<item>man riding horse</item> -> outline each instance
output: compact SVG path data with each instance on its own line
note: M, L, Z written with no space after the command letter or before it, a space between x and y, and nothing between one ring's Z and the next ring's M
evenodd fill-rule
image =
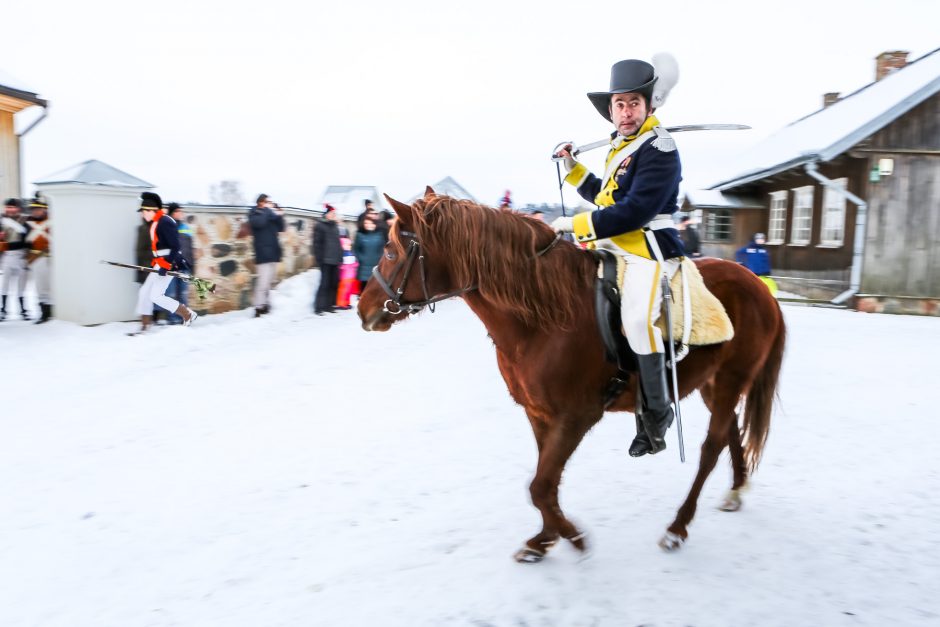
M588 93L588 97L599 113L614 125L604 176L598 178L572 156L572 146L568 143L554 155L563 159L568 173L564 181L574 186L582 197L596 205L599 209L569 217L558 217L551 225L558 232L573 232L579 242L592 242L623 257L626 265L622 288L621 318L627 339L637 358L643 405L637 424L637 434L628 451L634 457L656 453L666 448L664 436L674 417L666 381L663 337L656 325L662 305L661 279L664 273L671 279L678 269L684 250L671 215L676 212L681 170L680 159L673 140L653 113L664 101L677 75L664 78L661 74L675 69L672 56L664 55L652 64L634 59L620 61L612 66L609 91Z

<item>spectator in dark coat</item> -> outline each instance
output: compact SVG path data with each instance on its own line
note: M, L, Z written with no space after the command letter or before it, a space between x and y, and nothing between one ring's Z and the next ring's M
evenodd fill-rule
M677 228L685 250L686 256L693 258L701 257L701 247L700 238L697 230L692 224L691 217L687 214L683 214L680 218Z
M136 264L143 267L150 267L153 261L153 257L151 247L151 236L150 234L151 224L142 218L141 223L138 229L136 247ZM151 317L154 322L157 322L163 318L169 319L170 313L158 305L154 305ZM136 283L143 284L150 272L139 270L136 273Z
M190 268L194 268L192 236L193 232L190 225L186 223L185 213L178 203L172 202L167 205L168 214L176 222L179 238L180 254ZM174 277L166 294L184 305L188 305L189 299L189 284L178 277ZM170 324L182 324L183 320L179 315L172 312L167 319Z
M759 276L766 276L771 274L771 268L769 252L764 246L766 239L764 233L756 233L749 244L739 249L736 253L736 261L746 267Z
M286 228L282 210L273 203L266 194L260 194L256 201L256 206L249 211L248 220L252 231L256 270L257 274L253 302L256 318L270 311L269 292L276 273L277 265L283 258L278 236Z
M365 209L357 218L357 231L362 231L364 222L368 218L374 221L376 228L382 235L384 239L383 244L388 242L389 225L388 222L389 216L388 212L384 211L379 212L375 207L374 202L368 199L364 201Z
M142 218L138 229L136 245L136 264L143 267L150 267L153 259L151 247L150 228L151 224ZM142 284L149 273L143 270L136 271L136 282Z
M343 259L343 253L339 231L339 216L335 208L327 203L324 218L315 225L313 240L313 254L321 273L320 282L316 295L314 305L314 312L318 315L335 312L339 267Z
M378 231L374 220L367 218L363 223L363 227L357 234L353 246L353 251L359 264L356 278L360 284L358 293L361 292L362 286L371 277L373 268L379 263L385 243L385 238L382 233Z

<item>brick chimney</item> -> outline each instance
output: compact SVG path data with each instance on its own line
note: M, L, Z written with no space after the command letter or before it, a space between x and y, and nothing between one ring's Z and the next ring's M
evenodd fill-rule
M904 51L888 51L882 53L876 57L876 71L875 80L879 81L893 71L903 68L907 63L907 57L910 52Z
M831 92L823 94L823 108L826 108L834 104L839 100L840 92Z

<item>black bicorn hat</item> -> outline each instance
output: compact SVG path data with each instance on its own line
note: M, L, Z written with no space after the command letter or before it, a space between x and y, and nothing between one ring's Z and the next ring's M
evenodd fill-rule
M610 88L608 92L593 92L586 94L599 113L608 121L612 122L609 108L612 95L626 93L638 93L645 97L648 103L651 101L654 87L658 78L653 65L645 61L633 59L618 61L611 67Z
M48 210L48 205L42 197L37 194L29 203L29 209L33 210L38 209L44 210Z
M149 210L161 210L163 205L160 197L156 193L150 192L142 192L140 200L140 206L138 211Z

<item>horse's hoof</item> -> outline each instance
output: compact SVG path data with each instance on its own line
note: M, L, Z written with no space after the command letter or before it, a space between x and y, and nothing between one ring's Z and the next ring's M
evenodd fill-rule
M666 552L673 552L679 549L685 541L685 539L678 535L671 532L667 531L658 543L658 546Z
M731 490L726 496L719 508L721 511L732 512L740 510L742 503L738 490Z
M583 554L587 552L588 546L586 540L586 533L580 532L576 535L565 539L571 542L575 549L576 549Z
M536 550L526 546L521 549L514 554L514 559L519 563L528 563L528 564L541 562L546 554L545 552Z

